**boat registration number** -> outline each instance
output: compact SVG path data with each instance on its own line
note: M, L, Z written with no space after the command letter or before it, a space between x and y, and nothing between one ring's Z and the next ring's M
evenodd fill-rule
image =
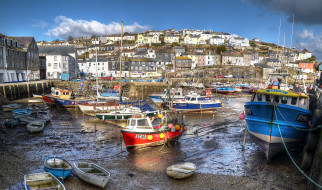
M308 120L308 116L306 115L299 114L296 120L296 121L303 122L307 122Z
M250 107L246 107L245 110L246 115L253 115L252 111Z
M137 138L145 139L146 137L146 135L141 135L137 134L136 137Z

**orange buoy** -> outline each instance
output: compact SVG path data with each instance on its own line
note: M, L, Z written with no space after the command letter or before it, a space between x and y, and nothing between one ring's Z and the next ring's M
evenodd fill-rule
M182 129L181 128L180 125L175 125L175 129L178 130Z
M185 126L183 128L185 132L187 129L187 127Z

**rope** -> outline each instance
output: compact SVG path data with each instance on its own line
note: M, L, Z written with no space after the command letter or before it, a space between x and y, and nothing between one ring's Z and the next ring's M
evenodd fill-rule
M303 131L312 131L322 128L322 125L317 126L316 128L308 129L304 129L293 126L290 122L289 124L289 121L287 121L280 111L277 105L276 108L277 109L279 113L282 117L284 120L285 121L292 127L298 130Z
M300 169L300 168L296 163L290 154L290 153L287 148L282 135L278 122L276 111L275 109L274 109L275 113L276 119L277 124L281 138L282 142L287 153L293 163L300 172L311 182L318 187L322 189L322 186L320 185L304 173L304 171ZM274 104L274 108L277 107Z

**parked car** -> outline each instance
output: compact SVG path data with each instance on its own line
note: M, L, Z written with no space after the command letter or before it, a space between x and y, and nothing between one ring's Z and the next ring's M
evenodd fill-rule
M221 75L217 75L216 78L223 78L225 77Z
M226 78L233 78L233 75L232 74L228 74L228 75L223 76Z

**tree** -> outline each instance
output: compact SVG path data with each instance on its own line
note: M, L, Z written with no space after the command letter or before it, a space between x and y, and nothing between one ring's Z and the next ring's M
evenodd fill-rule
M218 54L220 54L226 51L226 46L225 45L221 45L217 47L216 52Z
M172 47L177 46L179 46L178 42L173 42L172 45Z
M73 37L72 36L68 36L67 41L73 41Z

